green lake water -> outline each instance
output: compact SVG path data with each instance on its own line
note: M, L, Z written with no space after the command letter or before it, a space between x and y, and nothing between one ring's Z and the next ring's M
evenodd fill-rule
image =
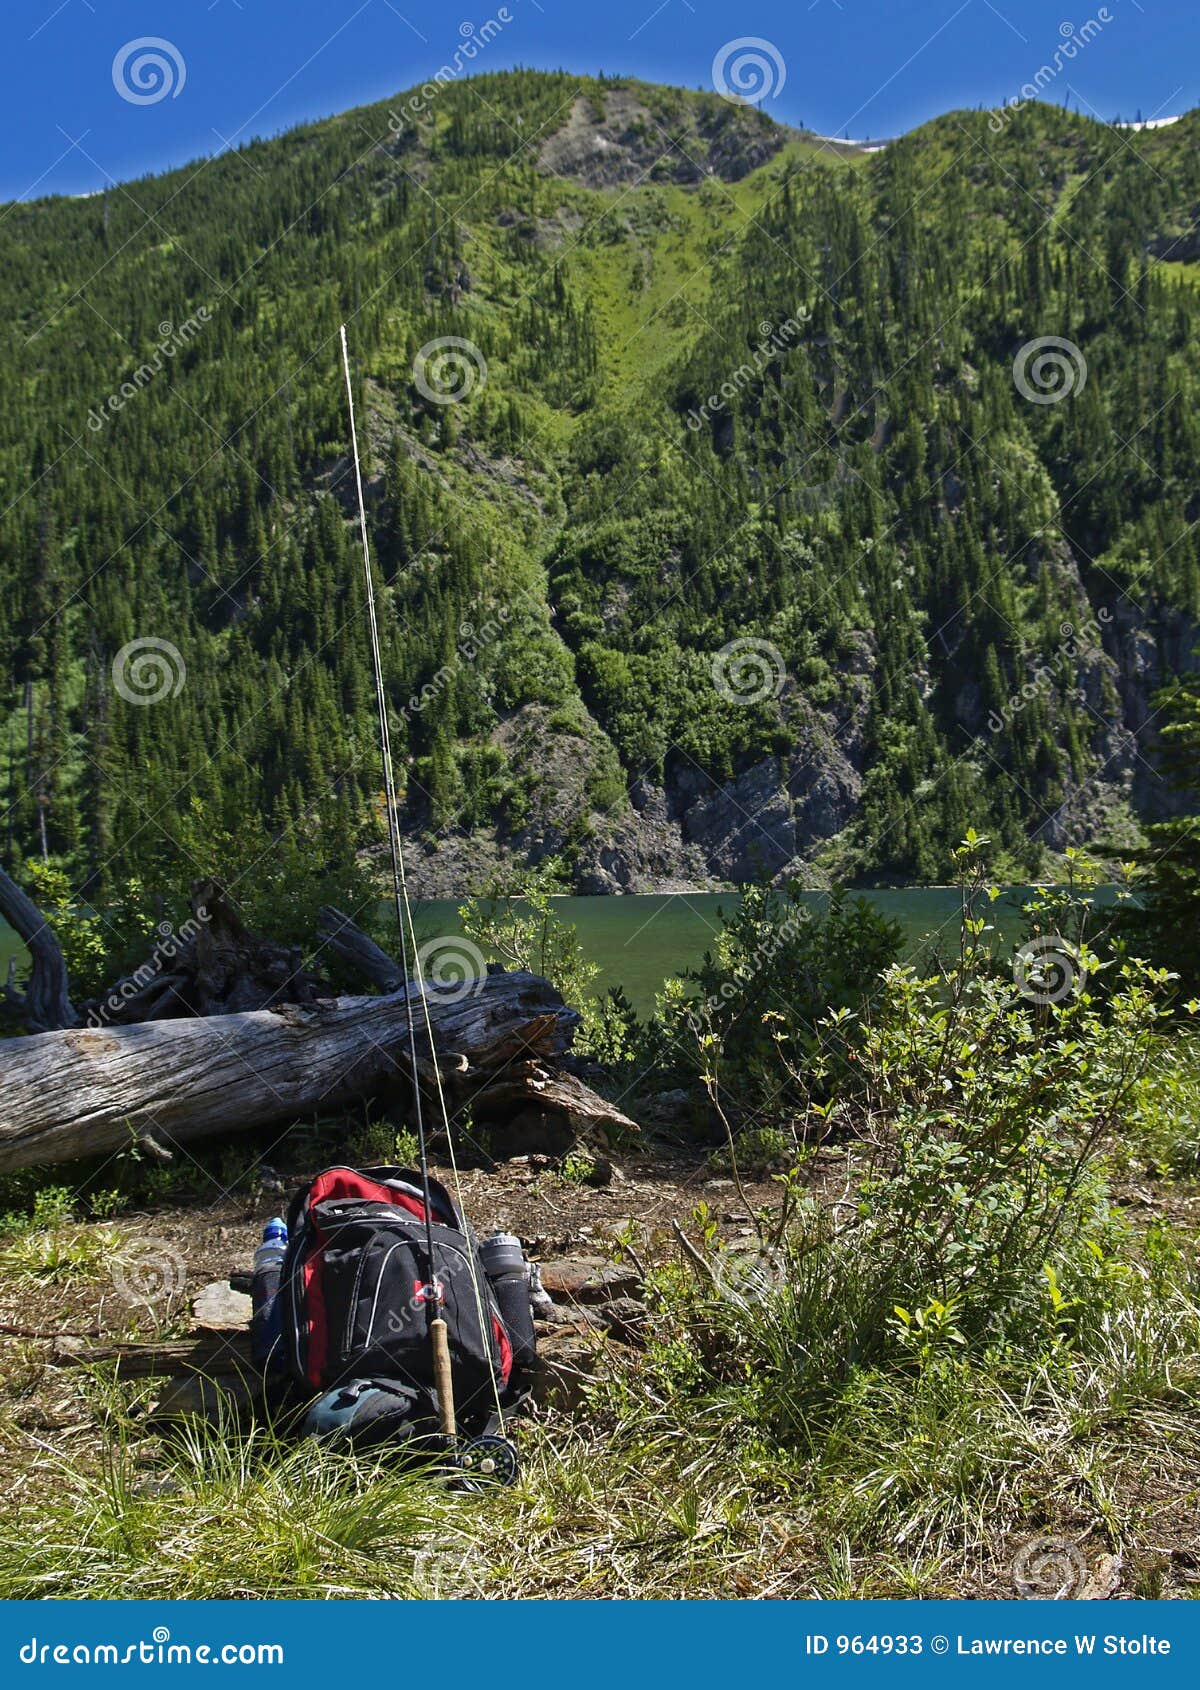
M736 905L736 893L643 895L620 897L565 897L554 901L562 917L576 925L587 954L599 967L598 987L621 985L637 1008L648 1011L663 980L698 962L720 931L719 911ZM909 955L927 943L950 947L957 943L960 898L955 888L902 888L870 891L862 894L902 927ZM461 935L457 900L424 900L413 907L420 942ZM1020 925L1020 907L1033 894L1030 887L1012 887L992 906L991 918L1002 936L1012 940ZM14 934L0 923L0 968L6 969L9 957L22 951ZM826 900L826 895L816 891L808 896L818 909ZM445 971L452 972L453 946L447 948Z
M599 966L598 990L620 985L638 1010L649 1011L664 980L696 964L715 942L721 930L720 911L736 907L737 893L570 897L555 899L555 910L576 926L586 955ZM961 907L957 888L882 888L859 893L900 925L909 956L928 944L957 947ZM419 941L462 933L455 900L428 900L413 908ZM990 919L1005 939L1014 940L1021 926L1020 908L1033 894L1033 887L1008 887L990 910ZM813 892L806 898L816 910L828 902L828 894Z

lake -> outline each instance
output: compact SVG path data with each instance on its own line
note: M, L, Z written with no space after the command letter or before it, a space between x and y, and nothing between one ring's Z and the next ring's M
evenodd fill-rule
M601 969L595 984L600 991L619 984L639 1011L649 1011L664 980L698 963L721 932L720 911L734 908L738 894L732 893L569 897L554 899L556 912L576 926L586 954ZM906 954L911 955L927 943L957 946L961 905L959 890L955 887L871 889L860 893L902 928ZM455 900L427 900L413 908L419 941L462 934ZM1021 929L1021 906L1033 896L1034 887L1007 887L988 915L1002 937L1012 943ZM816 910L826 905L829 895L815 890L804 898Z
M736 893L643 895L620 897L567 897L555 899L555 908L564 920L575 923L587 955L599 966L598 988L620 985L639 1011L649 1010L664 979L696 964L720 933L719 911L736 905ZM909 954L926 943L956 944L961 900L956 888L875 889L861 894L902 927ZM460 936L462 929L456 900L422 900L413 906L419 941ZM991 909L990 918L1004 937L1012 941L1020 927L1020 907L1033 893L1032 887L1010 887ZM6 969L9 957L22 951L14 934L0 922L0 968ZM823 905L828 895L817 891L807 895L815 909ZM452 947L447 947L446 970L451 973Z

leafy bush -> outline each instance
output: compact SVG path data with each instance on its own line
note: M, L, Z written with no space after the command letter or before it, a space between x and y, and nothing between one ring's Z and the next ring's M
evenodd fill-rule
M846 1061L852 1042L841 1025L832 1052L822 1025L830 1013L860 1015L878 990L880 976L899 956L902 931L867 900L835 892L823 912L804 902L803 889L794 882L780 891L757 885L746 889L737 908L723 916L723 932L699 967L683 975L683 990L667 997L663 1006L668 1027L681 1045L687 1042L679 1022L699 1023L720 1047L723 1074L749 1103L779 1103L811 1092L811 1083L798 1079L779 1054L780 1030L785 1030L793 1064L821 1060L823 1074L853 1083L855 1070Z
M555 914L552 899L563 890L558 862L550 858L537 869L529 872L516 890L496 885L482 896L471 898L459 911L465 936L481 948L488 959L511 969L526 970L549 979L569 1005L580 1011L585 1020L575 1048L587 1050L589 1029L599 1010L592 988L599 967L588 960L574 924L562 920Z
M1129 1156L1143 1163L1148 1157L1157 1169L1176 1176L1194 1178L1200 1175L1200 1042L1194 1033L1173 1040L1163 1041L1134 1101L1123 1144Z
M1200 992L1200 817L1190 812L1148 827L1149 845L1131 854L1135 867L1141 871L1142 896L1139 906L1124 912L1123 927L1130 943L1158 961L1166 962L1180 977L1180 995ZM1193 677L1158 695L1155 704L1165 719L1161 734L1164 771L1172 788L1195 809L1197 771L1200 766L1200 681Z
M715 1354L719 1371L754 1379L760 1414L777 1434L808 1443L866 1372L919 1374L931 1367L1027 1371L1088 1347L1125 1300L1132 1271L1125 1225L1109 1208L1101 1141L1122 1127L1157 1056L1170 976L1135 960L1120 963L1102 1001L1088 985L1108 965L1083 948L1070 991L1026 979L1022 989L993 960L986 924L968 894L960 958L947 973L924 977L910 966L889 966L876 999L861 1018L841 1008L820 1023L824 1052L813 1069L809 1029L781 1035L794 1086L813 1093L812 1111L821 1121L840 1111L858 1133L839 1203L816 1197L792 1177L790 1216L764 1244L768 1283L743 1296L728 1296L733 1267L718 1256L714 1276L724 1294L707 1313L724 1332ZM821 1100L835 1041L851 1032L859 1082L851 1099ZM973 841L960 855L969 871L982 841Z
M24 880L30 896L44 915L58 939L67 968L71 991L76 1000L97 996L126 969L145 955L145 937L153 932L156 921L149 896L141 882L132 878L114 889L101 914L81 905L68 875L57 865L32 859L25 864Z

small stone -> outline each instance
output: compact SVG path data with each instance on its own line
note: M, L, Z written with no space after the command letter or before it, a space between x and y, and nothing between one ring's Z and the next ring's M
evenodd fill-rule
M614 1183L626 1183L626 1177L622 1170L606 1156L598 1156L594 1161L585 1182L590 1186L606 1187Z
M193 1302L193 1326L196 1331L217 1332L246 1329L252 1313L252 1299L246 1293L233 1289L228 1282L218 1281L204 1287Z
M52 1364L57 1365L68 1363L85 1352L88 1347L87 1340L69 1335L61 1335L53 1338L51 1356Z
M135 1495L153 1498L161 1496L178 1494L182 1488L179 1481L163 1475L156 1475L145 1478L134 1486Z
M237 1418L249 1413L261 1396L261 1387L237 1375L202 1376L190 1375L171 1380L157 1403L154 1418L158 1420L196 1417L221 1424L231 1412Z
M597 1311L598 1319L608 1331L617 1337L633 1343L640 1342L648 1315L646 1306L633 1297L619 1297L604 1305Z
M636 1272L629 1266L618 1266L600 1257L580 1257L565 1258L540 1265L542 1284L551 1297L568 1301L590 1303L610 1302L613 1298L631 1295L640 1287Z
M585 1399L587 1385L596 1368L597 1356L595 1341L565 1333L562 1340L554 1345L544 1344L539 1352L537 1369L533 1381L533 1396L540 1405L551 1406L567 1411L580 1407Z

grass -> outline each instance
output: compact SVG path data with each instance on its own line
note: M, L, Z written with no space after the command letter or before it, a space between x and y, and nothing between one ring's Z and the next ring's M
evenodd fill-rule
M333 1455L309 1443L285 1445L266 1429L241 1434L231 1426L197 1426L186 1433L155 1472L140 1458L125 1404L108 1402L110 1440L98 1471L82 1470L65 1459L56 1463L56 1499L22 1512L23 1532L6 1527L0 1559L0 1597L38 1597L70 1591L75 1596L122 1598L134 1587L141 1596L201 1599L207 1597L317 1598L414 1595L412 1573L419 1555L433 1543L453 1545L457 1531L446 1499L426 1477Z
M99 1373L79 1386L86 1411L103 1434L90 1458L38 1450L43 1488L0 1517L0 1598L121 1596L130 1589L161 1598L490 1596L607 1597L1012 1595L1010 1564L1019 1546L1045 1530L1069 1537L1090 1565L1111 1550L1125 1553L1131 1586L1158 1591L1164 1574L1152 1546L1170 1540L1169 1511L1193 1489L1200 1456L1200 1312L1188 1262L1158 1253L1124 1278L1109 1310L1072 1344L1048 1342L1039 1353L907 1356L814 1382L799 1372L796 1279L749 1308L722 1302L698 1277L667 1261L652 1272L652 1337L644 1352L610 1349L581 1411L522 1428L523 1479L512 1491L467 1495L394 1457L358 1458L286 1439L269 1428L191 1423L169 1438L150 1434L144 1386L119 1386ZM833 1287L847 1308L860 1306L861 1286ZM7 1446L24 1435L10 1422L0 1432Z
M761 1241L770 1270L749 1282L704 1205L695 1209L687 1253L664 1234L639 1242L648 1319L636 1346L595 1338L595 1370L572 1411L549 1408L521 1429L523 1476L513 1490L464 1494L398 1455L360 1457L288 1438L272 1427L192 1422L168 1432L148 1412L148 1388L85 1372L53 1385L59 1437L48 1439L35 1357L21 1350L0 1431L8 1472L25 1474L0 1518L0 1595L343 1598L441 1595L634 1598L1014 1596L1028 1549L1048 1536L1064 1539L1086 1577L1120 1565L1122 1595L1185 1595L1200 1516L1200 1267L1192 1185L1200 1123L1197 1043L1160 1000L1167 978L1131 961L1109 976L1107 995L1029 1006L970 946L946 979L893 967L854 1047L859 1076L841 1098L844 1135L835 1158L799 1147ZM6 1290L86 1273L115 1252L113 1228L70 1221L70 1193L52 1188L30 1199L28 1227L11 1218L0 1273ZM579 1153L559 1168L563 1189L587 1175ZM395 1127L383 1123L380 1151L395 1142Z
M1132 1154L1150 1155L1157 1168L1181 1178L1200 1177L1200 1040L1192 1035L1165 1046L1138 1097L1138 1117L1129 1147Z
M121 1234L114 1228L62 1224L49 1228L24 1232L0 1254L0 1273L5 1279L69 1287L101 1279L111 1270L114 1256L121 1242Z

